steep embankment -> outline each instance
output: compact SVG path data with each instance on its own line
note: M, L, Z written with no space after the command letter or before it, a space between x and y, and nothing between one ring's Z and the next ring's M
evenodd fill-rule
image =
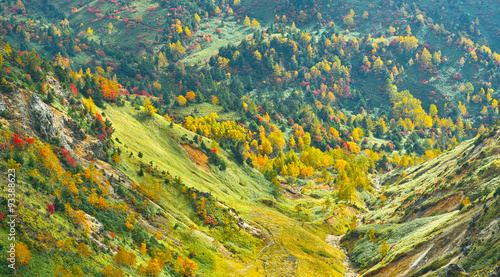
M451 270L467 272L479 276L488 275L498 264L500 257L500 227L499 223L500 191L498 184L500 180L500 134L497 127L473 140L468 141L434 159L419 165L393 171L385 175L381 181L383 187L378 199L370 204L371 211L364 216L363 220L365 224L346 235L343 240L343 245L348 249L351 259L361 270L364 276L420 276L427 273L431 276L438 276L441 272Z

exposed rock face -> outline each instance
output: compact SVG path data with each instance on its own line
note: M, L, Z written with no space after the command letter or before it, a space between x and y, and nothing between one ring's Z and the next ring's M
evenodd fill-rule
M55 133L54 122L54 115L52 111L49 106L42 102L40 98L34 93L32 93L28 103L28 115L30 119L30 125L37 131L46 139L53 137Z
M439 276L440 277L455 277L464 276L465 272L465 271L460 265L456 264L451 264L446 268L445 268Z
M18 87L14 87L13 92L8 95L0 94L0 112L7 111L11 119L9 124L18 125L14 128L22 130L23 135L32 136L37 136L48 141L54 139L58 141L61 147L69 151L73 159L78 162L85 160L93 162L99 159L104 159L103 147L101 141L95 138L90 136L82 129L67 115L63 112L43 102L40 96L33 92ZM70 93L61 87L57 80L50 76L47 76L49 88L58 97L67 97Z
M100 248L105 249L109 249L107 245L101 242L102 240L102 236L101 236L105 230L104 225L100 222L94 217L87 214L85 214L85 217L86 223L89 229L89 238L97 244Z
M1 97L0 99L0 112L8 111L7 110L7 108L5 103L2 99Z
M69 92L62 88L59 82L53 77L49 75L47 77L47 82L50 87L54 92L54 95L57 97L66 97L69 93Z
M90 215L86 214L85 213L85 218L89 227L91 235L92 233L101 234L104 230L104 225L100 222L94 217Z

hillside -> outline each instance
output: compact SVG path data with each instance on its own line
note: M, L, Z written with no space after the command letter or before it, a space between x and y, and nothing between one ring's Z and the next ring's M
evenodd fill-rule
M363 270L365 276L438 276L444 270L457 263L466 272L472 272L471 276L486 276L493 271L498 272L499 235L498 210L500 191L498 187L498 161L500 132L497 127L488 133L477 138L463 143L451 151L421 165L391 172L381 179L382 187L378 200L369 203L371 210L363 216L364 225L349 233L343 239L343 243L349 250L352 261ZM383 244L388 245L387 252L380 252Z
M302 1L196 0L188 1L104 0L86 1L0 0L0 166L5 194L0 196L0 249L16 257L0 269L0 275L31 276L493 276L500 274L499 221L499 106L500 60L497 21L500 4L494 1L458 2L437 0L408 3L400 1ZM16 227L10 229L11 218L16 216Z

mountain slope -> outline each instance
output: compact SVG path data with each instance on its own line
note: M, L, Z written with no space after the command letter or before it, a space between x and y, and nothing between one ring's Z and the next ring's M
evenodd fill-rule
M350 251L351 258L363 271L364 276L420 276L431 271L431 276L436 276L451 264L457 264L474 276L486 276L498 265L500 241L499 232L498 211L500 191L498 187L499 176L498 171L500 149L499 144L500 134L497 127L489 132L473 140L469 140L452 150L420 165L394 171L385 175L381 180L384 186L378 200L371 203L373 210L363 217L364 225L345 236L343 242ZM387 253L380 252L384 241L390 246Z

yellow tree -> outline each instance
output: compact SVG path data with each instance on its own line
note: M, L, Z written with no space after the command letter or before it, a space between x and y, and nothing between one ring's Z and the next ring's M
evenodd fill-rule
M110 22L109 21L108 28L108 34L111 34L113 28L113 24Z
M17 258L17 262L22 266L29 265L30 263L31 257L31 253L27 245L26 245L22 242L21 242L15 246L15 251Z
M260 27L260 23L254 18L251 22L251 27L256 28Z
M141 243L141 248L138 250L144 255L148 254L147 253L147 247L145 243Z
M78 248L78 252L82 257L86 257L90 256L90 252L88 250L87 246L83 243L79 243Z
M343 21L346 25L350 27L351 26L352 26L354 22L354 18L355 12L351 9L349 14L348 15L344 17Z
M387 243L385 239L381 244L380 247L379 254L384 258L389 253L390 247Z
M347 174L344 170L339 170L337 187L338 193L337 191L337 196L341 199L350 202L354 199L355 188L355 184L352 183Z
M433 117L437 116L438 111L436 106L433 104L431 104L430 107L429 112L431 117Z
M246 26L251 26L251 24L250 20L248 16L246 16L243 23L245 27Z
M158 57L158 67L161 68L162 68L168 65L168 62L166 57L164 53L160 51Z
M433 67L432 66L432 56L428 50L426 49L428 48L424 48L424 49L421 55L419 61L420 59L421 64L427 68Z
M262 58L262 56L258 50L257 49L254 53L254 58L255 56L256 60L260 61Z
M191 102L194 102L196 97L196 95L193 91L189 91L186 93L186 97L185 98Z
M378 71L382 70L382 68L384 64L382 60L381 60L379 56L375 61L373 65L373 68Z
M180 95L176 98L177 100L179 105L181 106L185 106L187 101L185 97L181 95Z
M143 105L144 110L148 116L155 116L158 110L152 103L149 99L150 98L146 98Z
M119 154L118 153L117 151L112 157L114 162L114 163L119 164L121 162L121 158Z
M211 99L213 104L219 104L219 100L215 95L211 95Z

